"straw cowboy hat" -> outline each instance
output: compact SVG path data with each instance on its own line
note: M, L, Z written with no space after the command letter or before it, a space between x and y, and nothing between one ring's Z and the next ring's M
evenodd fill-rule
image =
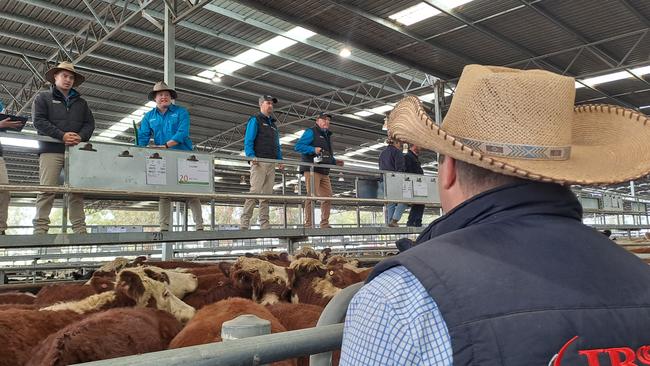
M575 93L575 79L540 70L521 70L499 67L467 65L461 75L449 110L440 127L426 113L420 101L415 97L406 97L398 103L390 114L387 124L390 136L495 172L527 179L565 184L611 184L635 179L650 173L650 126L648 117L636 111L610 105L582 105L574 107Z
M169 91L172 99L177 99L177 92L173 89L169 88L167 84L162 81L158 81L160 82L155 83L153 87L153 89L148 95L148 100L153 101L157 92L164 91Z
M85 77L77 72L76 72L72 63L65 61L63 61L56 66L48 70L45 74L45 79L52 84L56 83L54 79L54 74L62 70L71 72L75 75L75 79L73 85L73 87L79 86L81 84L85 81Z

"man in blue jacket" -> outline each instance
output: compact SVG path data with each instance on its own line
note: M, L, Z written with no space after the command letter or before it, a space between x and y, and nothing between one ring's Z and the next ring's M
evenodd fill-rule
M244 141L244 151L247 157L252 158L250 172L250 193L269 195L273 194L276 162L258 162L255 158L282 160L282 154L276 120L272 116L273 109L278 100L270 95L264 95L259 98L260 113L250 117L247 123ZM239 228L243 230L249 229L251 219L255 205L255 199L246 199L244 205ZM259 222L261 229L270 229L269 210L269 199L259 199ZM284 168L283 164L277 164L280 171Z
M382 170L398 172L405 172L406 166L405 159L402 150L402 143L393 139L388 138L386 142L389 145L380 153L379 160L379 169ZM386 224L390 227L398 227L401 218L408 205L404 203L389 203L386 207Z
M138 134L138 145L160 149L193 150L192 142L189 136L190 120L188 110L171 102L177 98L177 92L161 81L156 83L148 96L148 100L156 102L156 106L142 117ZM169 198L161 197L159 201L159 222L161 231L170 231L171 202ZM201 203L198 198L188 198L187 203L192 212L196 231L204 230ZM153 144L149 143L153 134Z
M332 115L321 111L317 117L316 121L316 125L305 130L295 146L295 151L301 153L301 159L303 162L314 163L325 165L335 165L343 166L343 161L335 160L331 139L332 133L329 129ZM298 169L304 176L308 195L315 191L316 196L323 197L332 197L332 191L329 174L330 169L325 167L314 167L314 188L311 187L311 174L308 166L302 166ZM320 201L321 217L320 228L330 228L329 220L331 205L331 201L327 200ZM313 201L306 199L304 209L305 227L313 228L312 213L312 209Z
M592 185L617 184L650 173L649 118L636 111L608 105L574 105L575 79L540 70L522 70L468 64L459 79L449 111L440 126L430 118L417 97L407 97L397 103L387 123L390 136L440 153L438 179L440 201L445 214L434 222L418 237L417 245L376 265L366 284L352 299L346 316L340 365L401 365L508 366L531 365L568 366L616 366L648 364L650 345L650 268L643 261L582 222L582 208L569 184Z

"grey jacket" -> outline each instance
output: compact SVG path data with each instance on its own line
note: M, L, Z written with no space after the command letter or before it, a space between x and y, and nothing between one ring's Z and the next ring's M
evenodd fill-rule
M61 140L66 132L74 132L80 135L82 141L88 141L92 135L95 127L95 123L93 115L85 100L80 95L76 90L71 89L67 103L61 92L53 86L49 90L41 92L35 97L32 108L32 120L39 135L49 136L56 139ZM45 142L39 142L39 153L62 153L66 150L64 144Z

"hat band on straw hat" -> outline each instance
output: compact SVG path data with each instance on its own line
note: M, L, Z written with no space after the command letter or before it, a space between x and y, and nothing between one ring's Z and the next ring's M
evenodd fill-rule
M482 141L465 138L455 138L465 145L486 155L512 158L519 159L542 160L567 160L570 158L571 146L538 146L532 145L510 144L486 141Z

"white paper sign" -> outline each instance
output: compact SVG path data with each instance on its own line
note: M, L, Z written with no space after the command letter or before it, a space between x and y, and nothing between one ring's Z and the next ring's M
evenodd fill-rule
M428 197L428 186L426 182L422 179L417 179L413 182L414 188L413 187L414 192L414 196L419 197Z
M413 185L411 180L408 180L404 179L402 185L402 195L404 199L408 199L413 198Z
M209 161L195 161L179 158L178 161L178 184L209 185L210 181Z
M157 185L166 185L166 159L156 159L146 158L146 184Z

